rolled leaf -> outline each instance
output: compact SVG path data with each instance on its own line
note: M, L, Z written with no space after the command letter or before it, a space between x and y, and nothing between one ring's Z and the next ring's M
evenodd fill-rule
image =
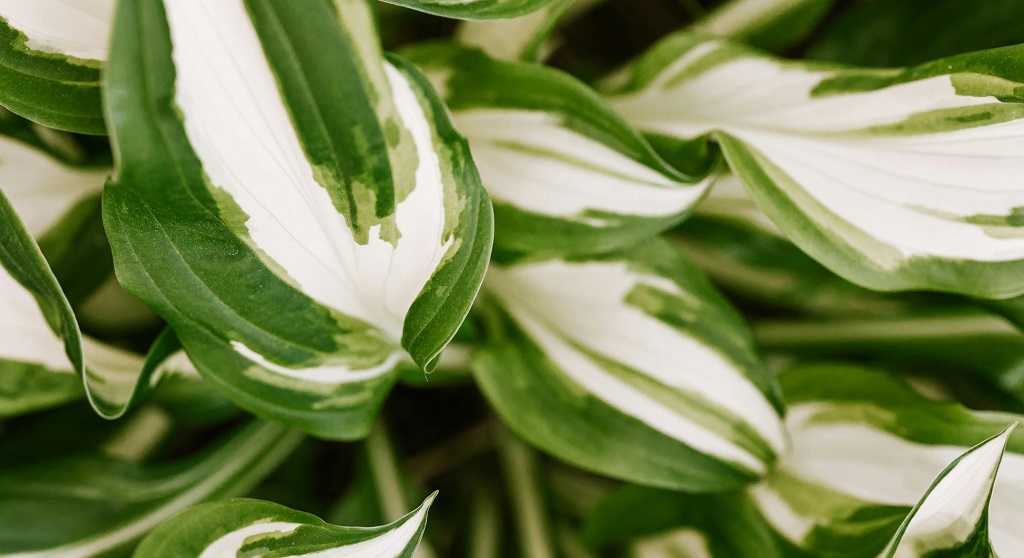
M1016 182L1024 168L1019 146L1024 113L1015 90L1024 76L1014 62L1024 54L1018 47L965 55L900 70L865 70L780 60L725 42L679 34L664 40L632 66L628 85L613 95L610 104L643 132L679 139L714 133L733 171L741 178L755 202L795 244L841 276L875 290L921 289L947 291L1001 299L1024 292L1024 238L1019 230L1024 194Z
M704 194L708 181L704 178L717 167L717 157L698 149L681 157L692 175L669 164L634 130L604 104L587 86L558 71L538 65L497 60L475 50L444 43L419 47L403 53L426 72L444 98L461 133L467 137L482 178L495 206L495 250L502 252L542 254L600 253L630 245L678 223Z
M101 102L100 69L106 57L111 17L116 0L38 0L27 2L16 0L4 0L0 5L0 86L0 104L18 114L41 124L59 129L89 134L103 134L105 130Z
M452 128L444 108L420 73L398 59L383 60L368 6L361 0L292 2L241 0L204 4L176 1L144 0L119 5L106 79L111 130L120 157L116 179L104 193L104 217L122 284L168 320L203 376L243 407L329 438L364 437L394 377L393 368L408 353L419 366L430 369L465 317L480 285L490 251L491 211L464 141Z
M267 557L365 558L411 558L421 538L426 525L427 512L436 494L429 497L415 510L391 524L374 528L340 527L328 524L317 517L270 502L248 499L235 499L205 504L190 509L162 525L148 536L136 550L134 556L141 558L231 558L238 556Z
M717 491L751 482L763 475L785 445L779 414L781 407L771 378L758 357L743 322L695 268L666 243L649 240L646 244L600 257L527 261L491 268L485 286L493 305L487 331L488 341L472 358L475 375L489 401L509 427L527 442L583 468L643 484L695 491Z
M444 17L472 20L500 19L518 17L540 9L559 0L385 0L389 3Z
M1012 426L1002 433L969 450L946 468L907 518L889 545L885 558L909 558L939 555L995 556L988 535L988 506L998 470Z
M33 464L0 473L0 557L41 558L45 556L97 556L128 549L149 531L193 505L207 500L246 493L284 460L303 437L300 433L273 423L255 421L212 445L199 454L176 463L148 466L102 456L80 456Z

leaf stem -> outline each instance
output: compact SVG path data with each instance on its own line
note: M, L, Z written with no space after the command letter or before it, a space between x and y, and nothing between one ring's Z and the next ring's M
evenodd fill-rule
M784 350L840 343L845 344L881 341L889 342L908 341L943 340L983 337L1018 338L1022 335L1010 322L1001 317L987 312L970 310L963 312L923 316L877 317L837 321L811 320L783 320L758 322L751 325L755 339L761 348L769 350Z
M374 484L376 488L384 520L389 522L394 521L404 516L412 508L406 500L402 483L402 474L383 419L379 419L365 442L366 451ZM414 553L414 558L434 558L436 553L424 538Z
M455 468L469 459L487 452L494 444L494 425L492 421L484 421L469 428L440 443L409 458L405 462L405 468L413 476L422 482L441 475Z
M501 516L497 497L491 485L484 483L478 483L475 492L472 503L471 522L469 526L469 556L476 558L499 558L501 549Z
M510 432L504 431L498 446L498 450L506 482L511 499L519 538L521 555L533 558L556 558L555 549L549 528L550 523L542 496L538 459L535 452Z

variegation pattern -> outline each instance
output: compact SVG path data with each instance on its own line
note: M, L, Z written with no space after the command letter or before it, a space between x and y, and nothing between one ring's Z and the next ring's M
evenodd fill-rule
M777 60L728 43L682 34L666 39L632 66L628 85L611 97L610 103L634 125L649 133L684 139L714 133L735 173L743 180L756 203L800 247L843 277L877 290L935 289L988 297L1006 297L1024 292L1024 241L1018 231L1018 209L1024 202L1019 180L1024 164L1019 156L1022 112L1013 91L1024 75L998 61L1019 56L1017 48L971 54L901 70L859 70Z
M133 353L80 335L73 315L68 308L62 318L47 318L46 312L67 303L49 268L67 269L78 289L89 288L88 274L78 263L63 264L64 260L104 260L104 254L90 254L91 242L80 245L89 232L79 224L98 218L100 191L109 172L108 168L71 167L37 147L0 134L0 190L13 211L1 225L1 234L10 247L0 255L0 297L5 305L0 320L0 417L8 417L49 407L87 395L99 413L111 418L121 415L157 381L162 371L156 368L168 355L155 353L151 361ZM163 367L188 376L195 372L189 360L181 354ZM34 275L43 283L50 281L48 293L35 292L12 275L14 269L23 279ZM44 248L52 248L48 263L42 260L32 237L40 241ZM98 278L108 276L109 268L101 265ZM19 253L18 244L26 251Z
M542 8L559 0L388 0L390 3L441 16L461 19L476 20L500 19L521 16Z
M703 491L735 486L762 476L785 445L773 383L756 355L741 321L695 269L667 244L654 242L622 252L590 259L528 261L506 266L491 266L485 286L496 307L491 341L472 361L485 394L511 428L533 444L583 467L641 483Z
M958 458L945 469L908 517L888 547L885 558L910 558L956 553L977 556L987 554L994 557L988 537L988 507L999 466L1012 428L976 446Z
M463 140L452 129L444 109L419 73L398 59L383 59L366 2L316 0L308 6L276 2L235 0L213 4L150 0L120 6L108 74L108 102L112 108L114 139L121 155L118 179L105 193L105 217L122 283L169 320L202 373L243 406L329 437L362 437L394 378L391 372L405 353L428 370L459 326L477 292L490 250L490 208ZM139 86L138 80L148 80L151 99L120 94ZM149 146L165 135L171 138L156 155ZM147 37L147 51L138 44L139 32Z
M254 421L219 440L190 458L160 466L147 467L117 459L92 455L80 456L2 471L0 479L0 558L84 557L122 554L147 533L195 504L249 491L287 458L302 439L301 433L273 423ZM54 523L53 510L60 510L60 522ZM55 523L64 528L47 528Z
M702 197L708 182L704 177L718 166L716 156L706 153L687 160L692 175L671 165L584 85L557 71L529 64L495 60L476 50L441 44L415 48L404 53L426 71L452 112L457 127L468 139L485 187L494 199L497 251L539 254L599 253L629 245L679 222Z
M52 127L79 132L96 134L104 132L100 87L100 67L106 56L110 23L116 0L40 0L29 2L18 0L2 0L0 4L0 78L4 85L0 90L0 104L20 115Z
M937 403L922 397L885 374L851 367L808 366L784 373L780 381L790 404L786 422L794 447L767 481L750 489L754 501L772 527L788 542L811 553L827 554L842 549L861 549L849 556L877 556L885 547L888 537L928 492L935 478L983 437L997 434L1019 418L1011 415L968 411L958 405ZM994 485L989 510L989 532L994 550L1004 557L1024 553L1024 539L1018 527L1023 518L1019 503L1024 495L1024 445L1018 436L1010 438ZM979 522L971 518L977 498L970 489L958 497L955 490L946 493L942 479L931 491L937 500L918 509L920 520L910 519L910 524L925 530L941 519L927 519L935 504L951 512L961 505L967 530L972 532ZM978 469L968 468L976 485L993 473L1003 439L976 455ZM923 537L917 542L906 542L905 549L937 548L965 538L959 523L950 527L956 535ZM824 375L835 380L828 385L819 381ZM945 475L952 481L962 477Z
M256 557L365 558L411 558L422 536L426 523L428 510L433 500L433 494L420 507L390 525L373 528L339 527L327 524L317 517L265 501L242 499L229 500L197 506L161 526L150 534L136 550L134 556L141 558L183 558L182 549L186 547L198 550L188 558L233 558L240 555Z
M1018 415L972 411L954 403L941 403L920 395L886 372L841 365L805 365L783 372L779 380L789 406L785 422L792 445L765 480L731 493L695 495L627 484L611 491L590 517L584 531L595 547L629 540L632 556L646 558L694 557L725 558L799 558L818 557L871 558L959 556L1016 556L1022 549L1020 500L1024 486L1024 445L1019 435L1010 435Z
M482 50L490 56L499 59L533 61L539 61L546 57L554 47L551 39L556 26L564 17L583 11L588 7L603 0L556 0L542 9L518 17L506 19L462 22L456 30L454 37L459 43Z
M736 175L728 171L719 175L693 215L669 233L668 237L722 289L746 301L756 301L758 305L821 316L891 316L897 312L923 307L923 303L935 301L925 294L884 293L867 289L837 276L795 246L755 204Z

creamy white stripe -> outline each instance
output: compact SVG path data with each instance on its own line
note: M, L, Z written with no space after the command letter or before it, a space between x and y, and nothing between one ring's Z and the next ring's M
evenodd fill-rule
M301 526L301 524L285 522L272 522L252 524L226 534L217 539L205 548L197 558L235 558L248 538L263 535L285 536Z
M419 160L415 191L399 204L395 217L402 236L397 248L379 238L379 227L372 228L368 245L358 245L343 217L337 212L326 189L318 184L291 122L256 33L240 0L201 3L182 0L167 0L166 5L174 48L174 60L177 72L175 99L183 115L187 134L213 185L224 190L250 218L245 222L253 242L314 300L380 328L397 342L401 336L405 315L451 244L451 239L441 239L445 218L442 180L430 126L408 82L391 67L386 68L399 117L414 139Z
M558 217L576 217L588 210L608 212L616 214L657 217L678 214L695 202L703 193L706 185L681 184L601 143L566 128L551 114L530 111L474 109L455 112L455 122L471 143L474 158L486 188L495 200L506 202L524 210ZM597 226L605 222L595 219Z
M328 365L309 368L288 368L271 362L239 341L232 341L231 345L238 353L262 367L272 372L299 380L324 384L340 384L364 381L378 377L392 370L403 358L405 353L395 351L378 365L365 369L355 369L345 366L336 366Z
M989 500L989 495L1009 432L1007 432L965 456L949 473L939 481L923 501L909 523L895 554L894 558L914 558L932 551L950 547L952 542L963 542L968 539L980 522Z
M862 423L815 423L812 418L819 412L827 409L827 404L802 404L788 409L786 424L791 435L792 449L778 464L799 477L865 501L892 505L915 506L939 474L947 465L966 451L967 447L918 444ZM990 510L991 537L998 552L1005 556L1024 555L1024 536L1019 527L1024 521L1024 511L1018 504L1024 500L1024 455L1008 452L1003 459L993 493ZM794 540L800 540L798 532L788 534Z
M0 0L0 16L7 20L10 25L27 36L27 46L32 49L49 53L58 53L82 59L102 61L106 59L108 39L116 0Z
M25 225L29 233L37 238L49 230L71 209L78 203L101 192L110 169L78 169L64 165L46 153L16 140L0 135L0 187Z
M623 301L637 285L646 284L686 297L675 285L663 279L637 275L620 263L567 264L558 260L505 269L492 266L487 279L488 287L547 354L571 379L614 407L645 422L653 428L706 452L761 471L765 466L745 450L657 402L613 376L568 343L577 344L649 376L668 387L701 396L730 412L754 429L777 451L782 451L786 444L779 419L763 395L720 354Z

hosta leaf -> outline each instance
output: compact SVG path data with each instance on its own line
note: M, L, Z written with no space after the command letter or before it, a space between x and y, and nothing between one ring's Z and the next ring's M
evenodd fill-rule
M727 0L716 6L714 10L694 24L688 30L695 33L732 38L766 49L779 49L791 46L803 40L814 31L818 23L826 16L837 0L789 0L781 2L767 2L763 0Z
M1012 428L974 447L951 463L939 476L920 502L908 516L887 549L886 558L910 558L940 555L995 556L988 535L988 507L999 466Z
M105 130L101 102L100 69L106 56L111 14L115 4L115 0L4 0L0 5L0 86L0 104L20 115L50 127L89 134L102 134Z
M994 551L1002 556L1016 556L1021 550L1019 501L1024 487L1024 445L1019 435L1010 437L1006 426L1019 418L1008 414L969 411L958 405L928 400L884 373L849 366L819 365L798 367L781 374L782 389L789 405L786 422L793 449L782 456L776 468L761 482L734 493L697 495L627 485L610 493L588 520L584 530L593 546L630 543L638 557L698 556L719 558L808 557L875 558L886 555L891 540L904 541L898 556L990 556L987 552L971 554L961 541L981 542L970 551L987 550L983 524L991 479L996 478L990 502L988 529ZM947 554L902 554L911 549L946 550ZM997 477L993 477L1005 442L1009 446ZM993 437L972 449L972 443Z
M779 466L764 482L750 489L751 496L773 529L779 533L785 544L819 556L878 557L895 531L948 465L980 440L998 433L1020 417L999 413L969 411L955 404L941 403L924 398L885 374L858 368L839 366L804 366L784 373L780 378L789 406L786 422L794 449L779 461ZM1017 435L1010 437L990 501L989 532L995 552L1010 557L1024 552L1024 539L1018 527L1022 519L1019 503L1024 490L1024 441ZM941 506L953 510L954 500L941 502ZM965 522L971 530L978 522L970 518ZM947 544L948 539L931 544Z
M597 253L627 246L679 222L706 191L706 174L717 166L717 158L701 151L699 141L685 158L694 174L686 174L664 161L642 137L613 112L585 85L555 70L536 65L495 60L478 51L452 45L434 43L405 53L431 77L452 113L456 124L468 140L485 186L493 199L496 225L495 243L497 251L542 254Z
M0 288L5 309L0 315L0 418L41 409L79 398L84 393L101 416L117 418L142 399L165 370L172 369L187 374L194 369L183 355L164 364L179 347L174 335L166 335L154 345L147 359L82 335L68 300L51 268L64 271L70 281L80 280L78 294L86 294L85 284L110 272L101 262L95 271L96 260L110 259L104 245L95 246L90 235L83 236L83 223L98 223L98 195L107 171L68 168L40 151L5 136L0 136L0 178L3 182L0 197ZM53 255L48 263L32 235Z
M825 316L888 315L914 307L924 297L917 295L892 295L872 291L840 278L808 256L785 237L778 229L754 204L735 175L727 173L717 177L708 194L691 217L669 234L669 238L720 287L743 300L762 306Z
M754 306L810 314L800 318L761 319L753 323L754 338L762 350L807 358L865 359L936 378L955 389L962 401L999 398L1003 404L1018 410L1024 393L1016 372L1024 360L1024 337L1010 322L966 299L933 293L882 293L865 289L847 281L827 270L792 244L754 204L734 175L726 174L718 178L694 215L670 233L670 238L717 284L730 294ZM1016 299L985 303L1005 307Z
M778 414L780 407L771 379L754 350L743 322L697 271L671 247L660 241L650 242L605 256L584 259L524 261L507 266L492 266L485 287L495 305L489 324L489 341L473 358L474 372L487 398L511 429L531 444L581 467L639 483L697 491L712 491L740 485L762 476L785 444Z
M152 529L194 504L229 495L244 494L283 461L301 439L301 434L276 424L256 421L229 435L199 454L176 463L147 466L101 456L81 456L34 464L0 473L0 556L24 558L51 556L96 556L127 548Z
M392 4L403 6L428 13L446 17L473 20L500 19L521 16L542 8L559 0L385 0Z
M202 375L242 406L328 438L363 437L394 378L392 370L407 352L419 366L430 369L463 320L477 292L490 253L490 208L464 142L450 126L446 112L422 76L400 59L383 60L366 3L346 0L336 8L325 0L302 3L262 0L234 0L212 4L148 0L120 4L116 18L106 89L113 138L120 157L117 179L104 193L104 215L121 283L170 321Z
M462 44L480 49L493 58L513 60L537 61L544 57L548 48L548 40L563 14L574 5L575 0L556 0L541 9L516 18L480 21L467 21L460 24L455 33L456 39ZM580 0L584 3L588 0Z
M733 171L742 179L758 206L802 249L846 279L877 290L930 289L994 298L1010 297L1024 291L1024 239L1018 229L1024 197L1016 185L1024 160L1018 156L1023 112L1014 88L1023 77L1015 63L1022 51L1016 48L976 53L900 70L859 70L777 60L734 45L682 34L667 38L633 66L629 84L610 101L635 126L649 133L683 139L714 133Z
M204 504L191 509L160 526L141 543L133 556L140 558L233 558L237 556L277 558L308 556L319 558L411 558L425 529L428 509L433 500L433 494L417 509L392 524L375 528L339 527L325 523L317 517L270 502L248 499L235 499Z

